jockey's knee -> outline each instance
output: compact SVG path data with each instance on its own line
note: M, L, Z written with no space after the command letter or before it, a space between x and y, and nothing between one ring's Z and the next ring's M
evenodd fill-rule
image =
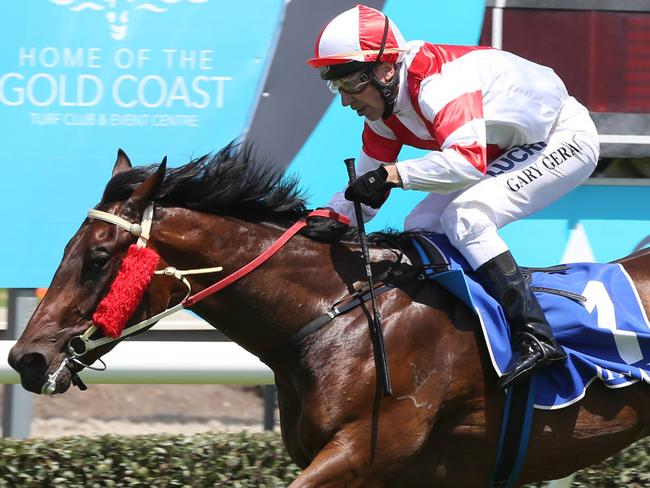
M490 209L486 209L485 206L469 204L466 202L458 203L452 202L442 213L440 221L445 234L453 244L461 244L468 241L473 240L486 232L496 228L494 221L495 219Z
M498 234L495 219L490 209L480 205L456 204L452 202L444 211L441 216L441 227L453 246L460 251L474 269L495 255L507 249L507 248Z

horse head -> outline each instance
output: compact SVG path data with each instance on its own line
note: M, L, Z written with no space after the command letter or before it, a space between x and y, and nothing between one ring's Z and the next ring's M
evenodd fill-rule
M36 393L62 393L68 389L72 381L79 382L77 373L114 347L115 341L108 342L86 353L74 354L74 338L92 330L93 339L102 334L101 330L94 330L93 315L119 271L129 248L138 238L120 226L95 218L87 218L65 248L64 255L46 294L29 321L23 334L10 351L9 363L20 375L23 388ZM166 164L164 159L156 170L142 180L127 198L121 201L103 201L94 210L111 214L137 226L142 219L145 210L160 187L165 176ZM132 320L139 320L150 314L152 310L164 309L169 299L170 290L163 285L165 281L161 280L149 288L133 313ZM130 160L123 151L119 150L111 181L119 179L132 170Z
M259 356L285 338L295 321L307 320L319 302L307 307L301 303L306 293L313 295L315 291L305 291L306 285L296 282L293 270L320 267L329 262L313 258L328 247L310 238L283 247L282 258L265 265L265 272L278 277L276 283L263 273L250 273L244 286L232 286L223 294L227 299L196 298L214 283L214 273L224 270L233 274L240 269L307 213L296 180L285 180L273 167L251 160L249 151L230 144L214 155L205 155L177 168L167 170L165 160L159 165L133 167L125 153L120 150L110 179L99 204L88 212L88 217L66 246L63 258L47 292L9 355L9 364L19 372L24 388L37 393L63 393L71 383L84 387L77 373L109 351L121 338L145 330L163 317L183 308L190 308L248 350ZM291 288L297 293L288 295L291 305L301 310L282 321L273 321L275 305ZM340 296L340 278L332 274L326 292ZM236 327L243 323L254 323L255 327Z

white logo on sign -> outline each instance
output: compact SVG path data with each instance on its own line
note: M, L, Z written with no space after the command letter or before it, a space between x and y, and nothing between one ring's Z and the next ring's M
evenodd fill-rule
M109 24L112 38L119 41L125 39L128 27L129 13L132 10L146 10L155 13L162 13L167 11L169 5L179 3L184 1L197 4L206 3L210 0L101 0L97 1L75 0L50 0L53 4L69 7L70 10L78 12L88 9L99 11L106 11L106 18Z

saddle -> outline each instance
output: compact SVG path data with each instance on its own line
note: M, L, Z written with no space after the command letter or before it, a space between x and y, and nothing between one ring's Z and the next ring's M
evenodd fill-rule
M556 409L568 406L582 398L586 389L596 377L609 387L618 388L642 381L650 384L650 328L637 292L629 276L619 264L574 263L544 268L523 268L554 332L555 337L568 354L567 361L536 373L535 408ZM494 369L499 374L504 371L512 354L509 337L509 330L499 305L484 289L465 260L444 236L436 234L415 234L410 237L422 266L431 261L436 269L447 263L447 270L442 272L424 271L426 277L438 283L462 301L477 314Z

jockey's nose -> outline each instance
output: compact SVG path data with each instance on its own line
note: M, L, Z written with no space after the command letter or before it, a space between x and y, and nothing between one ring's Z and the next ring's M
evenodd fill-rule
M346 107L350 105L351 105L352 102L354 98L354 96L346 92L342 91L340 93L342 106Z

